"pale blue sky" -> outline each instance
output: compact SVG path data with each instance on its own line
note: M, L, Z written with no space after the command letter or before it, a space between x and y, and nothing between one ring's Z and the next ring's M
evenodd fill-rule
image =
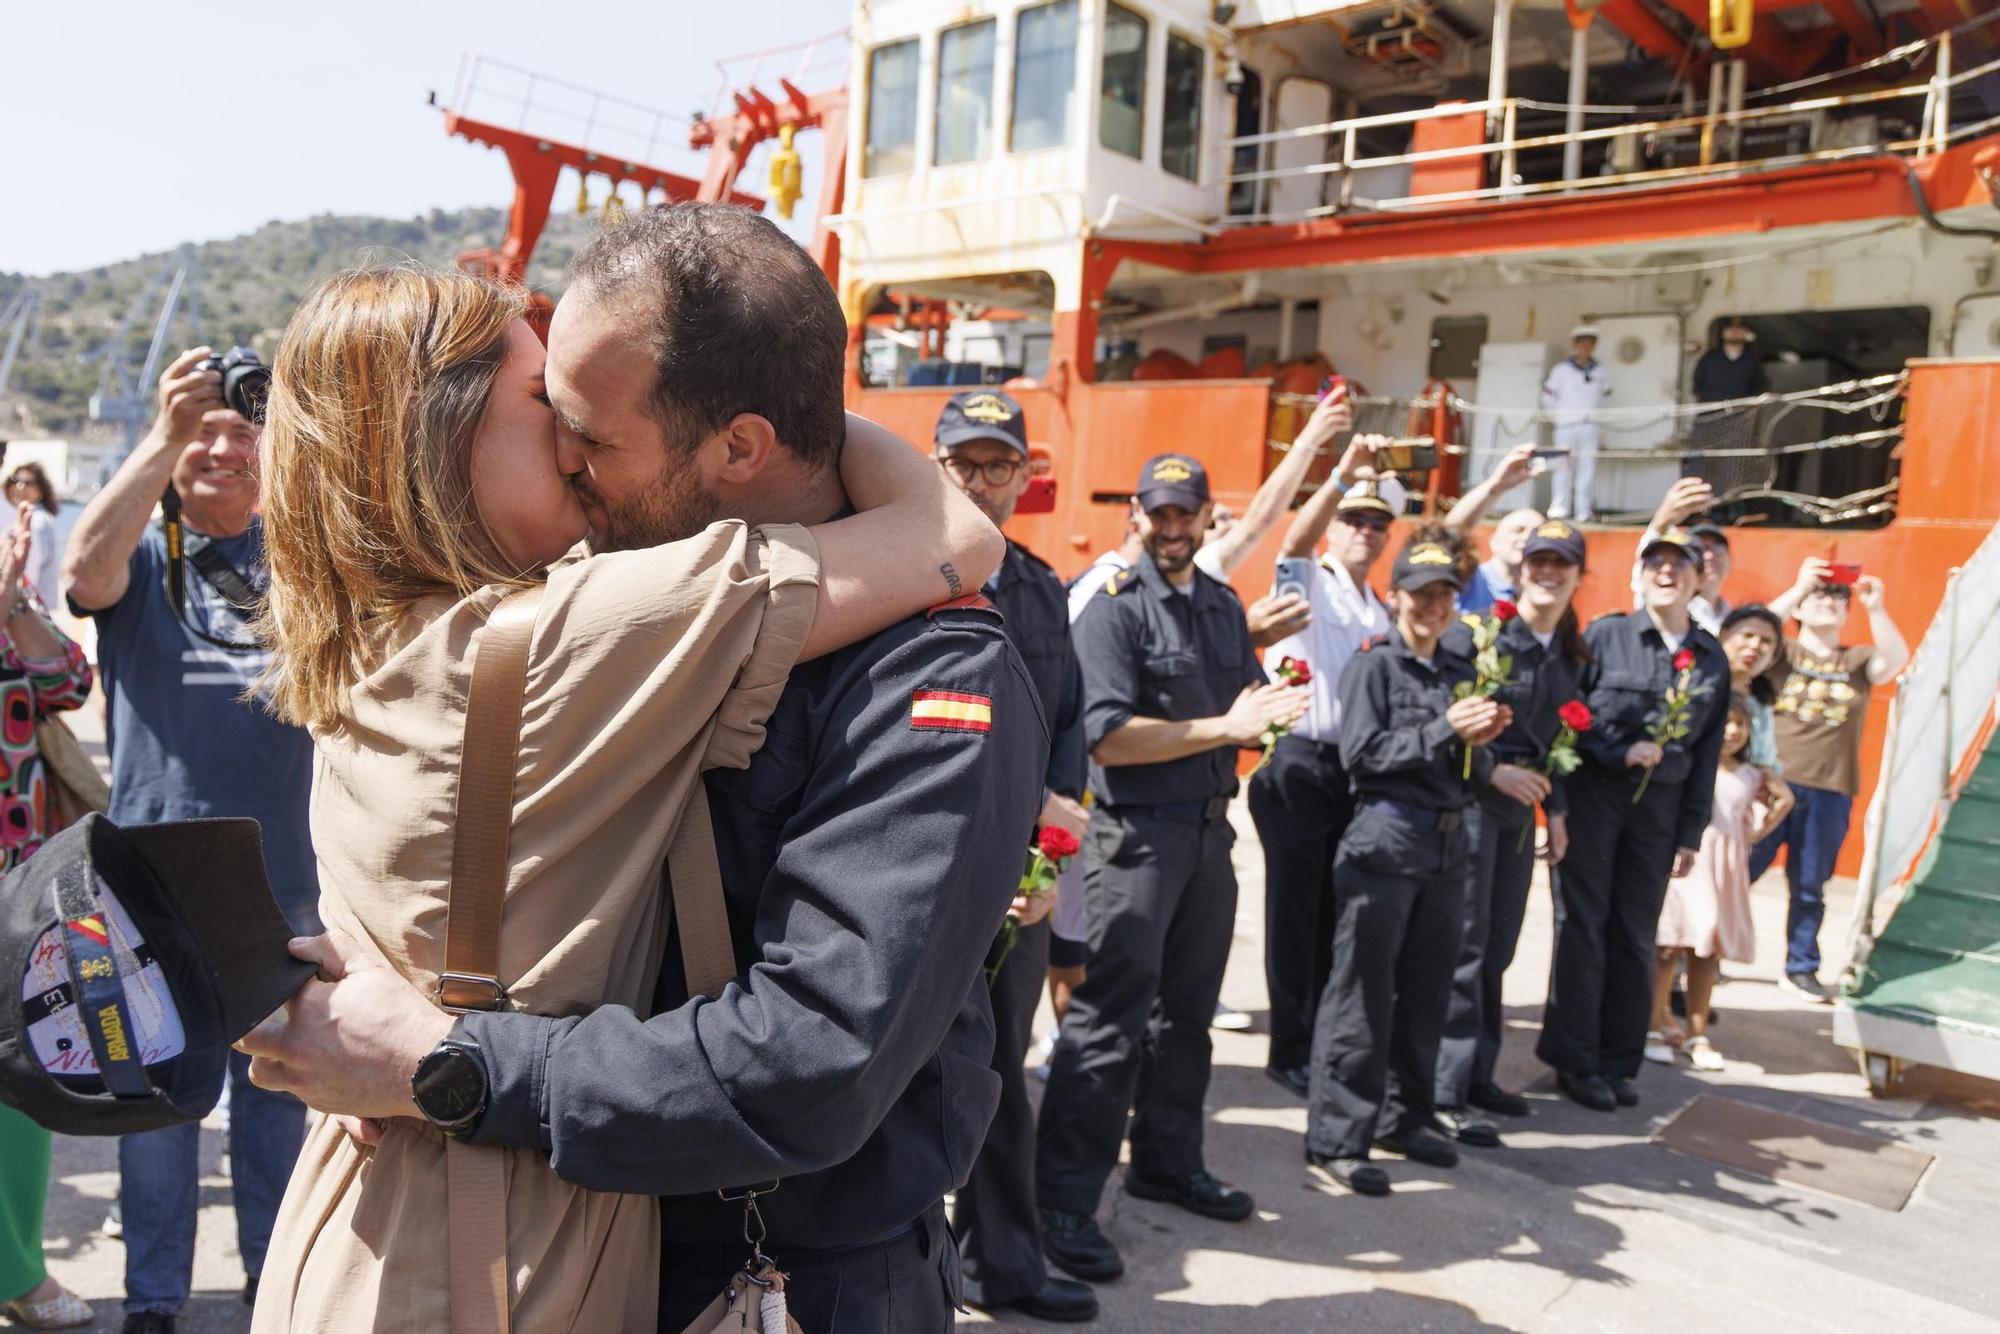
M716 58L825 34L849 22L850 0L610 0L443 2L439 0L277 0L173 6L127 0L80 4L0 0L0 127L0 269L38 274L87 267L321 212L408 216L439 207L509 203L512 179L499 152L445 137L441 114L424 103L430 89L449 99L463 52L472 51L681 114L710 104L719 85ZM655 165L698 172L698 160L682 150ZM556 206L574 205L575 177L565 176ZM810 170L820 154L815 136L800 141ZM763 169L755 164L748 184L762 193ZM844 82L836 66L814 86Z

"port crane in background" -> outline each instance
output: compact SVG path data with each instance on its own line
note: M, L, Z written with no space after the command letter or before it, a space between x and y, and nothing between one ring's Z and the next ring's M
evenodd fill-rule
M4 340L4 346L0 348L0 405L4 405L12 370L24 341L29 345L31 358L36 354L40 327L40 294L32 289L23 289L0 312L0 340ZM4 419L0 419L0 427L4 427Z
M84 359L103 361L97 388L90 398L88 411L91 420L123 427L123 438L116 456L109 460L105 477L131 452L155 412L155 387L167 341L178 318L188 330L187 347L197 343L200 335L199 271L190 251L184 249L180 257L161 269L134 298L109 338ZM157 314L143 360L134 368L133 333L157 301Z

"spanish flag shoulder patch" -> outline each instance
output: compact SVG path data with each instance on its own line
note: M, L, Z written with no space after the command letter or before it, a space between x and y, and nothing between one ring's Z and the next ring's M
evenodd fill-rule
M992 699L988 696L962 692L939 690L917 690L912 694L911 723L912 729L984 733L990 732L992 727Z

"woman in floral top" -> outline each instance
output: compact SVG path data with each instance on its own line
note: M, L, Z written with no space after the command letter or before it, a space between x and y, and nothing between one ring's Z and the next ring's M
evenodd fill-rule
M0 597L11 598L0 634L0 871L11 870L37 851L54 829L54 805L49 776L36 744L35 725L49 715L79 707L90 691L93 676L80 648L55 628L38 596L21 582L32 546L32 505L22 504L14 531L0 542ZM42 1228L50 1159L50 1134L14 1110L0 1106L0 1311L27 1328L66 1328L92 1323L92 1309L48 1275L43 1260Z

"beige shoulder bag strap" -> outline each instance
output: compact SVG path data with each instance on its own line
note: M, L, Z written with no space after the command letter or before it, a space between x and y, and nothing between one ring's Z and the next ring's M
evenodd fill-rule
M668 851L668 872L688 994L715 998L738 972L730 936L705 780L697 776ZM754 1203L757 1196L777 1187L773 1182L768 1187L721 1193L724 1199L744 1201L746 1236L751 1239L752 1254L743 1270L681 1334L722 1334L725 1330L759 1334L803 1334L787 1310L783 1275L761 1251L762 1221Z
M737 971L729 929L705 781L697 774L669 849L668 870L688 996L717 997Z
M499 978L500 929L507 885L514 782L517 772L527 662L541 590L539 586L510 594L495 609L475 641L457 789L451 875L448 891L444 969L438 977L436 999L451 1013L505 1008L506 992ZM504 1151L447 1140L446 1149L451 1334L509 1334L510 1315Z

